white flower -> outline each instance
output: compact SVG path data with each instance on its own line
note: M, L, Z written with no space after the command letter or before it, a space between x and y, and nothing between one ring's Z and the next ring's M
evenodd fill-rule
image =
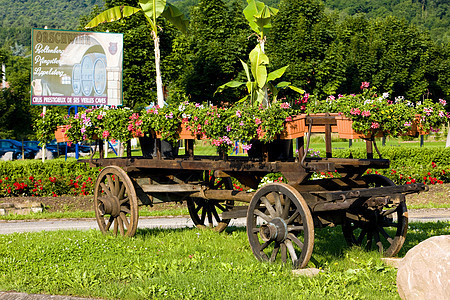
M385 99L389 98L389 94L390 93L386 92L384 93L383 93L382 97Z

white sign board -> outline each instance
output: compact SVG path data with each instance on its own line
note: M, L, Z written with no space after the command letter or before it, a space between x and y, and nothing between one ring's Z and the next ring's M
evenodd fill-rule
M122 105L122 78L123 56L123 34L94 32L66 31L46 29L32 29L32 67L31 90L31 105L110 105L118 106Z

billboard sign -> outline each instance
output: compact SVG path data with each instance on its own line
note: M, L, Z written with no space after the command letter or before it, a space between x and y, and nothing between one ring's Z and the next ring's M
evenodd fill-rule
M118 106L122 105L122 78L123 56L123 34L115 33L67 31L44 29L32 29L32 67L31 90L31 105L110 105Z

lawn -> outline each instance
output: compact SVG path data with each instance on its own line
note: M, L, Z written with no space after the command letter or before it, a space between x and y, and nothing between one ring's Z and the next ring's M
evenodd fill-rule
M0 290L13 290L22 292L73 295L111 299L321 299L399 299L396 287L396 270L383 264L377 252L368 252L346 246L339 226L335 228L327 228L316 231L313 258L310 266L322 269L323 273L313 278L293 276L290 265L260 263L253 257L244 228L229 227L222 235L210 230L188 229L167 230L149 229L139 229L135 237L127 238L100 235L99 230L81 231L66 231L31 233L19 233L0 236ZM398 256L404 256L407 250L429 237L436 235L450 234L450 222L412 223L404 246Z

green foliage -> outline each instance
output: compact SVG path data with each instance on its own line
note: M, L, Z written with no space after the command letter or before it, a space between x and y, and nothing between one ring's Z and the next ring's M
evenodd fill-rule
M30 46L31 42L31 28L43 28L45 27L57 29L67 29L72 30L76 28L80 16L88 13L95 5L103 6L104 0L61 1L57 0L49 0L45 1L33 0L0 0L0 44L6 46L14 46L15 43L26 46Z
M366 251L356 248L347 249L340 227L315 230L315 247L313 255L323 272L313 278L292 275L290 264L275 263L271 264L258 262L250 249L245 229L230 227L224 235L210 230L188 229L139 229L135 238L104 236L98 230L21 233L0 236L0 289L31 293L59 294L112 299L373 299L394 299L398 297L396 286L396 269L382 264L379 253ZM432 236L449 234L449 222L432 223L412 223L401 255L422 241Z
M94 181L99 171L97 168L91 168L85 164L81 164L74 160L65 161L61 159L57 159L44 162L36 160L7 162L0 162L0 197L29 196L55 196L68 194L73 195L85 195L92 194Z
M41 118L35 120L34 127L36 133L37 139L40 143L40 147L44 145L55 138L55 132L58 126L62 124L62 117L60 113L53 109L49 109L45 111L47 112L41 114Z

